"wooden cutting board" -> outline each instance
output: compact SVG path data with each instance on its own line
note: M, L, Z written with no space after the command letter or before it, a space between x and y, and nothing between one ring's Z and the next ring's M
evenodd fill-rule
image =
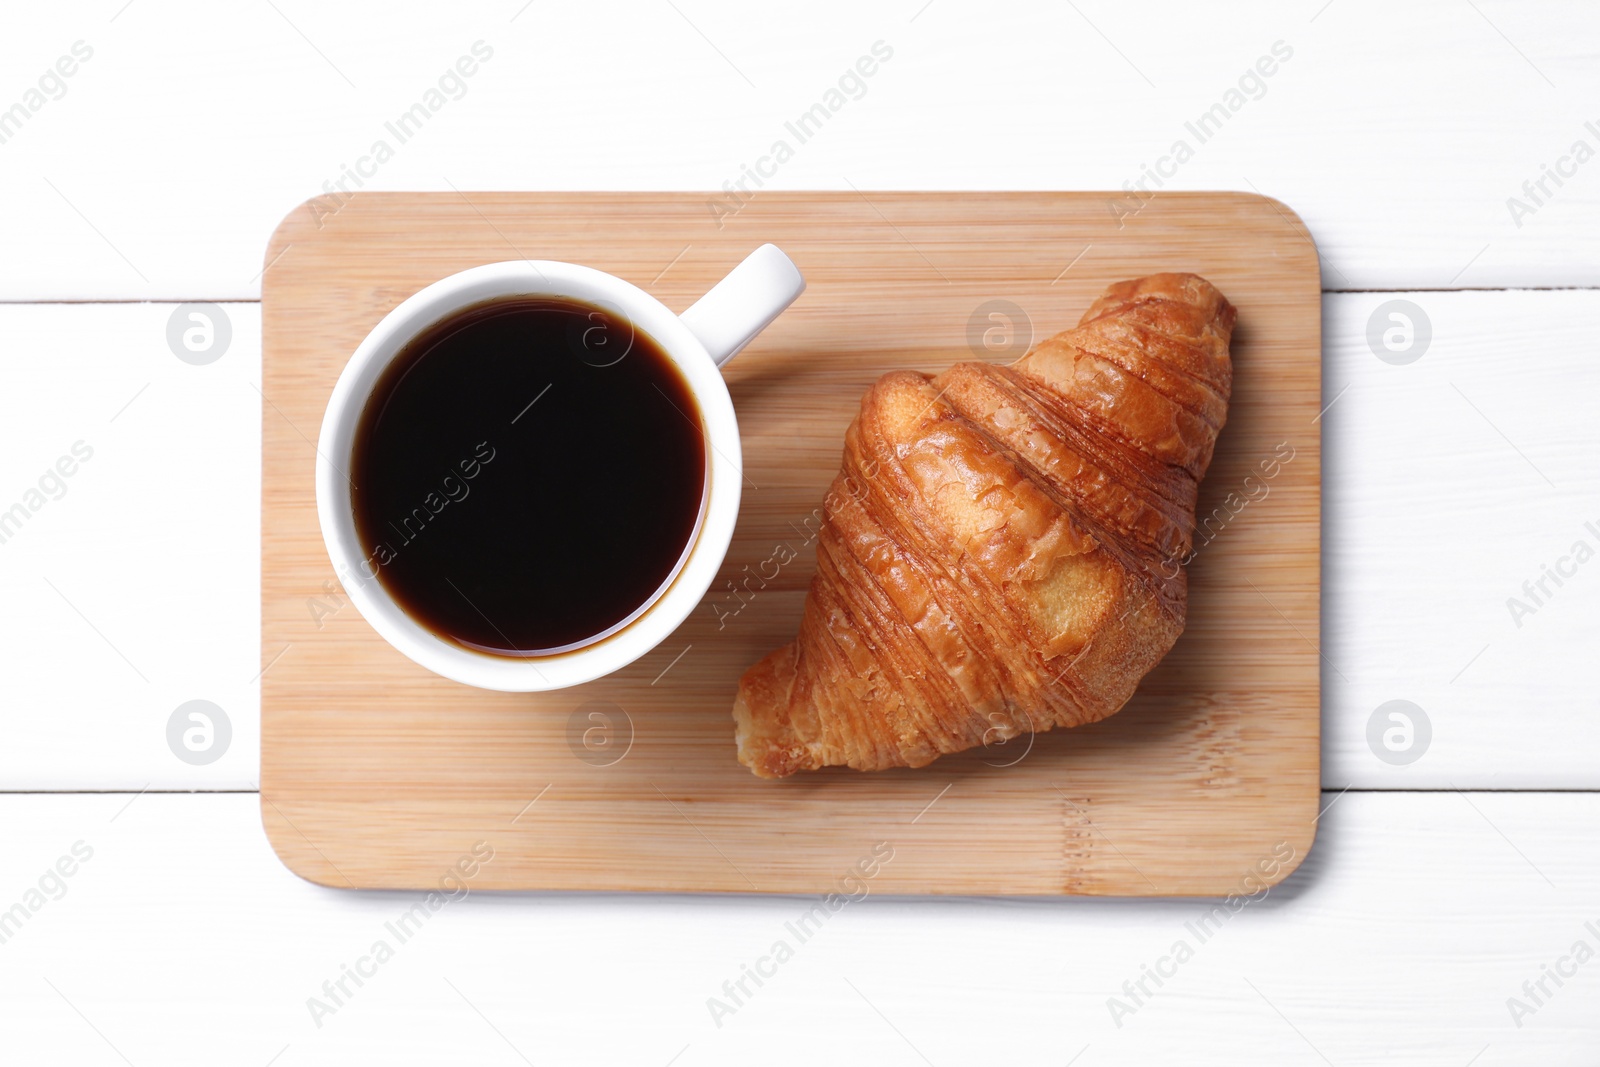
M292 871L330 887L435 888L457 867L473 888L992 894L1228 895L1276 882L1302 860L1314 837L1319 797L1320 284L1317 252L1305 227L1283 205L1253 194L1163 193L1147 200L1097 193L852 193L759 193L745 202L694 193L364 193L302 204L272 236L263 283L262 814L269 840ZM1238 308L1233 403L1202 493L1187 632L1122 712L1100 723L943 758L925 769L866 774L837 768L774 782L755 778L736 762L730 706L742 670L794 635L813 564L818 511L863 389L890 368L937 371L961 359L1013 360L1033 340L1070 327L1107 283L1161 270L1192 270L1212 280ZM529 257L580 262L623 276L681 311L763 240L782 246L809 280L803 297L725 370L744 436L746 482L738 532L712 592L671 639L628 669L583 687L536 695L478 691L429 674L386 645L342 596L317 530L313 452L325 403L342 366L372 325L409 294L446 275L480 263Z

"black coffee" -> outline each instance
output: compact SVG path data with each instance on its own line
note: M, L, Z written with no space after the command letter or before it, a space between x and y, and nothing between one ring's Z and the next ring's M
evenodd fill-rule
M682 375L652 339L612 312L575 300L540 297L495 301L465 310L426 330L403 349L383 373L357 424L351 471L355 525L371 572L407 613L439 636L470 648L503 655L532 655L580 644L625 621L669 579L695 531L702 504L707 469L702 418Z

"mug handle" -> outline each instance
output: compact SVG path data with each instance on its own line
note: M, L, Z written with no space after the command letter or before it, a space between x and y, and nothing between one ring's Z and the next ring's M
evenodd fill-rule
M704 346L717 366L723 366L763 330L804 291L805 280L789 257L773 244L767 243L756 249L679 317Z

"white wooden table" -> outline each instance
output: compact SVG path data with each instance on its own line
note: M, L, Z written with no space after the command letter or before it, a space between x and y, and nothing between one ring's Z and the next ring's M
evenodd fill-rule
M154 1064L398 1062L965 1063L1593 1063L1600 1059L1600 561L1600 341L1600 12L1582 3L1312 1L1229 5L927 1L804 4L775 10L703 0L557 5L544 0L428 5L99 0L10 11L0 42L0 517L0 680L0 1063ZM1325 299L1324 802L1317 848L1292 880L1195 937L1206 902L867 899L850 905L729 1014L708 1009L811 903L799 898L478 894L452 902L380 964L370 952L417 896L337 892L304 884L276 862L258 822L259 287L266 236L287 210L338 183L380 189L713 189L735 182L878 41L893 54L846 92L826 125L762 180L775 188L1156 188L1258 190L1282 199L1307 221L1323 252ZM184 762L168 744L169 719L191 699L221 707L232 735L212 763ZM168 329L191 302L215 303L232 336L208 363L178 359ZM1368 738L1375 711L1394 699L1422 708L1432 735L1386 761ZM1430 338L1413 362L1368 340L1399 299ZM386 126L420 102L430 117L401 144ZM450 74L480 41L472 76Z

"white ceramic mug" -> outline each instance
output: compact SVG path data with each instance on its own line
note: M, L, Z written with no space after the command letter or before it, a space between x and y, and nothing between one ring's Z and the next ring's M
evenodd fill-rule
M382 319L354 352L330 395L318 442L316 489L319 525L337 576L360 613L382 637L415 662L447 678L481 688L519 692L555 689L587 682L616 670L652 650L690 614L711 584L729 546L737 517L743 479L740 436L729 392L718 370L797 298L806 285L794 263L773 244L759 247L680 317L630 282L585 266L553 261L510 261L476 267L442 279L408 298ZM408 342L430 326L466 308L500 299L539 295L571 298L604 307L652 338L683 375L698 406L707 438L705 489L698 525L674 573L631 617L596 640L565 652L521 657L474 651L438 636L408 615L384 588L357 535L349 477L355 431L366 402L384 369Z

